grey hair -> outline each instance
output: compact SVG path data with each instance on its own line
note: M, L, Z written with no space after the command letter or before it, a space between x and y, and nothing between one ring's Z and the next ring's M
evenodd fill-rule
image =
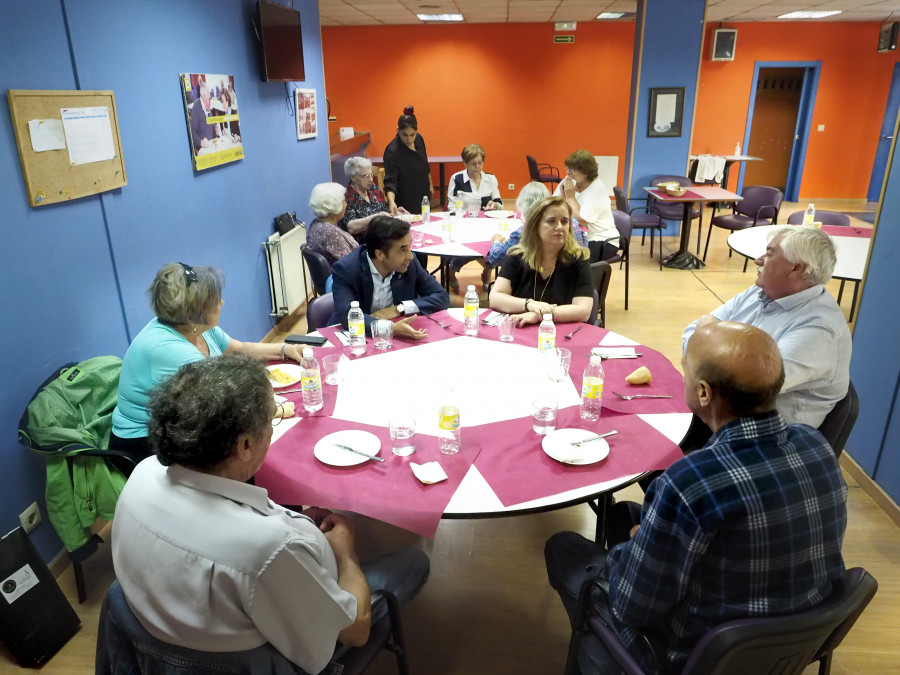
M168 263L160 269L148 290L152 310L161 323L172 326L194 323L205 324L208 312L214 309L221 300L224 286L224 275L215 267L191 267L196 276L196 281L188 281L187 269L182 263Z
M812 285L825 284L831 279L837 258L835 245L831 237L820 229L810 226L799 225L773 230L767 239L771 242L774 237L781 235L780 245L786 260L795 264L806 264L806 269L803 275L804 279Z
M345 204L345 188L340 184L331 182L318 184L312 189L309 205L315 216L321 218L340 213Z
M359 156L351 156L345 161L344 168L344 172L347 177L351 179L372 168L372 163L368 158Z
M148 433L150 442L162 465L180 464L192 468L203 469L217 465L233 455L241 434L256 439L261 438L271 423L275 408L272 387L263 361L238 353L218 356L184 365L171 377L163 381L150 393Z
M550 196L549 190L543 183L532 181L524 186L520 192L516 200L516 208L522 215L523 221L528 219L531 210L537 203Z

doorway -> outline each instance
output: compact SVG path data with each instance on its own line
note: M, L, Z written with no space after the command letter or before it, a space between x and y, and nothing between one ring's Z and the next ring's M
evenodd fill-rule
M881 192L895 127L900 106L900 63L895 64L882 126L877 144L876 154L867 194L867 203L878 203L881 198Z
M744 154L761 158L761 161L742 162L737 189L742 189L744 183L777 187L783 191L786 201L797 201L817 88L820 62L757 62L755 66L744 143Z

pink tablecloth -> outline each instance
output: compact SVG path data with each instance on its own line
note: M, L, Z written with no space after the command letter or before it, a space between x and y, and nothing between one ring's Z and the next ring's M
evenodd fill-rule
M473 434L463 434L461 451L456 455L445 455L439 452L436 437L420 434L416 438L416 451L409 458L392 455L388 429L330 418L317 417L301 421L270 447L264 464L255 475L256 483L267 489L271 498L278 503L310 505L354 511L398 526L428 537L433 537L446 506L481 449L479 436ZM313 448L318 440L333 432L352 428L370 432L378 436L382 444L379 455L386 459L384 463L369 461L350 467L335 467L324 464L314 457ZM433 485L424 485L417 480L408 465L411 461L420 464L438 460L449 479Z
M453 319L446 310L430 315L438 321L448 326L445 330L436 323L421 315L416 315L410 325L417 329L424 329L428 331L427 337L419 340L413 340L399 337L394 335L392 343L392 351L429 343L463 335L463 325L460 321ZM337 330L344 330L340 325L318 329L320 333L329 339L332 344L341 345L340 341L336 336ZM380 352L376 351L371 337L367 336L366 352L363 356L371 356ZM350 358L358 358L351 354L349 346L338 349Z
M677 445L634 415L603 414L597 423L587 423L580 419L578 405L559 411L557 428L583 428L602 433L616 429L618 433L606 439L610 445L610 456L595 464L583 466L566 465L551 458L541 449L542 437L532 431L530 418L493 423L464 429L464 436L473 438L484 447L474 463L505 507L651 470L664 469L683 455Z
M827 225L823 225L821 229L825 232L832 236L837 236L863 238L872 238L872 228L867 228Z
M320 410L313 412L305 411L302 400L302 393L298 391L301 387L300 382L289 386L273 390L275 394L280 395L290 401L294 402L296 415L302 417L330 417L333 413L336 404L337 388L324 382L324 373L322 376L323 406ZM342 352L341 348L327 347L313 347L314 354L321 366L323 358L330 354L338 354ZM274 361L269 365L277 365L282 362ZM282 390L290 392L282 394Z
M671 195L664 190L655 189L651 189L650 192L662 200L669 201L702 201L703 197L699 194L690 190L686 190L684 194L680 196Z

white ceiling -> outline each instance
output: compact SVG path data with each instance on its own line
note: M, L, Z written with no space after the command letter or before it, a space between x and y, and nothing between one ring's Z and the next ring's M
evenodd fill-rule
M319 0L320 19L322 26L422 24L416 14L462 13L466 23L503 23L522 22L593 21L600 12L636 12L637 0ZM900 20L900 0L708 0L707 22L776 21L780 14L802 10L841 10L842 13L817 21L869 21Z

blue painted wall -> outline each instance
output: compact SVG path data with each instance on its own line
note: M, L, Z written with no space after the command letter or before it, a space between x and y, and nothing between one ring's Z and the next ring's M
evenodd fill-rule
M298 141L284 84L261 82L256 40L249 19L255 12L256 0L156 0L149 2L32 0L5 4L0 9L0 89L107 89L115 92L128 185L120 190L67 203L36 208L29 207L5 95L0 113L0 241L2 327L0 345L7 362L0 387L0 473L0 534L18 525L18 514L36 499L43 509L43 461L17 445L15 435L19 417L34 389L59 364L101 354L123 355L129 341L151 317L145 291L160 265L173 260L221 267L227 278L222 326L238 339L259 340L271 327L267 274L260 243L273 231L272 218L279 213L296 210L300 218L309 220L308 196L313 184L330 179L328 142L323 127L318 139ZM244 160L198 173L193 172L178 75L181 71L234 74L245 154ZM318 7L315 0L293 0L302 17L306 81L298 85L319 91L318 120L326 116ZM46 560L60 550L61 545L47 519L31 535Z
M649 185L654 176L667 174L686 175L702 39L705 0L647 0L638 4L638 15L636 23L635 52L640 51L640 70L636 52L633 76L631 110L636 113L630 117L629 140L625 159L632 158L630 175L626 173L625 182L630 188L630 197L645 197L642 187ZM681 137L647 138L647 129L651 88L685 87L685 97ZM679 224L675 224L676 229L672 234L677 233Z

